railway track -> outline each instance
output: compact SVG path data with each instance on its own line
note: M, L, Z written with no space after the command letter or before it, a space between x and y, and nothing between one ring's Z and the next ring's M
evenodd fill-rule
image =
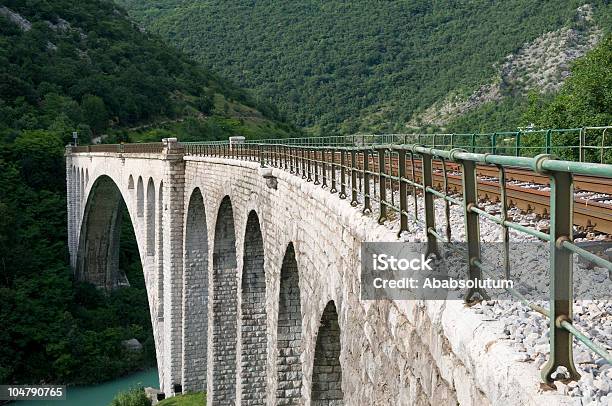
M608 178L581 176L575 176L574 181L575 192L574 205L574 224L582 231L591 232L596 231L607 234L612 235L612 179ZM534 212L544 216L548 216L550 198L549 189L549 180L547 176L518 168L509 168L505 170L506 176L507 204L518 208L526 212ZM501 196L499 182L499 172L498 168L486 165L477 165L478 182L477 187L479 198L495 202L500 202ZM461 178L459 165L447 163L449 182L459 194L461 191ZM434 175L434 182L437 188L443 189L442 163L438 162L433 167L438 170Z
M612 179L607 178L576 175L574 179L575 194L574 198L573 221L579 232L587 233L598 232L612 236ZM508 207L516 207L525 212L538 214L544 217L549 215L549 204L550 200L548 176L519 168L505 167L507 203ZM479 199L496 203L500 202L501 196L499 181L499 169L495 166L479 164L477 168L477 191ZM448 192L462 194L462 178L460 165L453 162L446 162ZM444 188L443 164L440 160L433 160L433 186L441 192ZM295 161L302 159L320 162L324 153L327 170L331 168L332 152L319 152L310 157L298 155L294 156ZM406 160L406 171L408 179L421 183L421 160L414 159L415 175L412 174L410 161ZM385 165L385 173L399 176L397 156L391 158L387 157ZM373 155L369 155L368 163L369 171L378 173L378 159ZM360 153L355 161L358 171L358 178L362 176L364 156ZM336 152L334 156L335 166L340 164L340 153ZM392 186L397 192L399 183L394 181ZM279 166L283 158L280 153L277 157ZM259 157L248 153L255 161ZM346 157L346 165L349 165L350 158ZM409 185L408 190L412 189Z
M579 175L574 177L575 196L574 200L573 221L579 232L587 233L598 232L612 236L612 179L608 178L584 176ZM550 208L549 180L548 176L519 168L505 168L507 202L508 207L516 207L525 212L538 214L544 217L548 217ZM479 199L496 203L501 202L501 194L499 182L499 169L493 166L479 164L476 169L478 178L477 191ZM447 185L449 192L461 194L462 190L461 166L457 163L447 162L446 167L448 180ZM433 161L433 186L438 190L442 191L444 187L443 165L441 161ZM398 176L398 161L396 157L386 161L386 173ZM422 182L421 175L421 165L419 160L415 160L415 177L417 182ZM373 172L378 172L378 160L371 156L369 160L369 169ZM407 161L406 173L408 177L412 178L410 161ZM360 156L357 162L358 169L363 170L363 160ZM326 158L328 167L331 157L329 153ZM335 158L336 165L340 160L339 153ZM397 182L394 182L393 189L398 190Z

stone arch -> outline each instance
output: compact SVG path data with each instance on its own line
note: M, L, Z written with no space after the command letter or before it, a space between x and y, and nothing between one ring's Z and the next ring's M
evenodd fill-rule
M130 174L128 181L128 189L130 190L134 189L134 180L132 175Z
M89 178L88 167L85 172L85 186L87 186L89 181Z
M302 353L302 331L301 304L298 268L293 243L290 243L285 252L282 265L280 279L279 302L277 333L277 379L278 385L276 393L277 403L287 405L300 405L303 372L300 358Z
M339 357L341 352L340 335L340 329L338 321L338 316L335 305L333 301L329 301L326 306L323 312L320 323L315 347L314 362L312 376L312 383L311 400L313 406L339 406L343 404L342 377L342 371Z
M149 178L147 187L146 208L146 247L147 255L151 256L155 255L155 236L156 214L155 208L156 206L155 201L156 199L155 186L152 178Z
M125 204L118 186L110 177L103 175L94 181L86 203L79 235L76 270L77 279L89 282L108 291L113 290L124 283L125 276L119 273L119 245L123 208Z
M222 201L218 213L215 228L213 259L213 385L213 404L234 404L236 395L236 356L237 334L237 268L235 231L232 204L229 196L225 196Z
M257 214L253 209L248 216L244 241L243 266L241 290L242 294L241 307L241 338L242 342L240 363L241 367L241 399L243 404L256 405L264 405L266 398L266 360L267 356L266 305L266 283L264 267L264 247L260 223Z
M206 391L207 359L208 315L208 234L204 202L200 189L196 188L193 191L189 200L185 223L183 305L183 364L182 386L184 391Z
M119 269L120 239L123 219L125 214L132 219L135 227L134 205L126 205L122 191L114 179L107 175L93 176L91 186L84 206L83 219L80 230L76 256L75 276L77 280L88 282L108 292L125 285L128 281L126 275ZM171 357L163 353L160 336L162 327L155 320L156 313L154 303L154 286L144 277L149 305L157 361L160 371L164 363L164 357ZM143 238L134 230L140 259L142 263L144 249Z
M144 190L143 181L141 176L139 176L137 183L137 216L139 217L143 217L144 215Z

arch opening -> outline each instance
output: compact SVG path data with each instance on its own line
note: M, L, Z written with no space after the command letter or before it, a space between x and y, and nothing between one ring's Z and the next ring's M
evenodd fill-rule
M132 190L133 188L134 190L134 182L133 177L134 176L130 175L128 181L128 189Z
M139 176L137 183L137 202L136 200L137 208L137 213L136 213L138 217L142 217L144 214L144 189L142 177Z
M206 391L208 319L208 237L204 202L200 190L196 188L190 198L186 217L184 262L183 345L183 374L182 383L184 391Z
M120 192L113 180L107 176L101 176L94 183L89 194L81 226L77 257L76 276L78 280L89 282L105 290L110 291L127 283L126 275L119 271L119 252L121 227L125 204Z
M266 282L265 278L263 240L258 216L255 211L251 211L248 216L244 243L243 266L241 289L242 293L241 310L241 357L240 361L242 382L241 391L241 399L243 403L251 405L264 405L266 398L266 361L267 357L266 304Z
M143 272L141 251L133 227L129 210L117 185L110 177L104 175L94 180L84 207L83 219L80 231L75 273L78 288L76 295L83 298L82 307L87 308L100 308L104 310L99 313L110 316L96 321L92 330L97 333L108 328L119 328L119 334L111 339L117 341L116 346L107 357L127 371L131 371L148 367L159 359L157 332L153 330L155 313L153 285L149 285ZM141 351L135 355L121 345L124 341L136 338L142 344ZM130 312L124 311L129 307Z
M302 351L302 333L301 302L299 286L299 276L294 247L291 242L286 250L283 260L280 279L278 324L277 329L277 379L278 385L276 393L277 403L287 405L300 405L302 382L302 365L300 359Z
M237 268L235 231L232 206L229 196L225 196L222 201L218 213L215 228L213 259L213 394L213 402L223 404L234 404L236 395L236 356L237 334Z
M313 405L320 406L338 406L343 405L343 393L341 385L342 381L342 371L339 357L341 352L340 335L340 330L336 308L334 302L331 301L327 303L322 315L317 336L314 359L312 382L311 400Z
M149 178L147 187L146 210L146 247L147 255L151 256L155 255L155 237L156 215L155 210L156 206L155 197L155 186L152 178Z

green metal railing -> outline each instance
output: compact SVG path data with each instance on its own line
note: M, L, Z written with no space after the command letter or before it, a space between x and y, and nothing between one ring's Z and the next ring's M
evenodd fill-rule
M348 137L300 140L300 144L291 144L292 140L241 143L231 145L226 142L202 143L185 143L185 153L189 155L230 158L259 162L262 167L267 166L282 169L327 188L342 199L348 198L353 206L361 205L363 213L372 213L374 203L378 203L379 223L383 223L395 217L399 217L399 234L409 230L409 216L418 221L419 199L424 207L424 216L428 253L438 253L438 241L451 241L450 204L458 205L463 211L469 261L469 279L481 279L483 274L492 275L483 264L480 252L481 241L478 220L483 217L503 227L504 269L506 277L510 278L509 245L509 229L536 237L548 243L551 255L549 266L550 279L548 309L530 302L519 292L511 288L506 290L525 305L549 318L549 332L550 356L542 371L543 380L550 383L554 373L560 365L566 368L571 379L578 379L579 375L574 364L572 350L573 336L606 361L612 364L612 355L572 325L573 289L573 253L611 271L612 263L573 244L573 175L582 175L612 178L612 165L557 160L551 154L540 154L534 157L500 155L489 152L483 154L458 148L444 149L445 145L435 148L414 144L384 144L381 137L370 143L360 136ZM550 215L550 232L546 233L515 223L509 219L505 172L507 167L520 168L548 177L550 181L549 203ZM501 216L494 216L478 206L476 164L493 166L498 169L501 206ZM461 199L449 194L447 166L448 161L460 165L462 186ZM436 230L436 217L433 198L444 199L445 237ZM442 190L434 188L434 161L442 165L444 181ZM474 287L465 294L465 301L472 302L487 298L487 292ZM414 214L409 213L408 201L411 195L414 200ZM551 140L556 130L546 131ZM388 141L398 142L395 134ZM420 172L415 170L420 163Z
M554 154L564 159L582 162L612 163L612 125L602 127L587 127L567 129L523 130L512 132L474 133L452 134L448 133L436 134L358 134L342 136L332 136L254 140L246 141L246 143L252 143L311 146L332 146L353 147L373 145L397 144L401 145L412 144L422 145L433 148L450 150L456 148L461 148L471 152L489 153L504 155L533 157L541 153Z

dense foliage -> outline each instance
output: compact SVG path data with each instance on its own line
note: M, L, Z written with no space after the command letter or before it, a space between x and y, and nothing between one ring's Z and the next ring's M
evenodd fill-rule
M120 392L112 401L109 406L150 406L151 402L146 396L143 388L133 388L129 390Z
M147 122L196 122L200 126L189 134L191 138L208 139L238 134L257 136L282 136L294 129L274 119L278 116L274 109L263 103L256 103L244 92L211 74L177 51L159 44L156 39L138 30L126 17L123 11L111 2L96 0L75 3L67 0L26 2L14 0L7 0L2 2L9 11L26 20L26 25L19 25L6 13L0 13L0 133L10 137L23 130L50 129L65 135L77 129L86 142L91 135L98 136L114 128L128 128ZM207 120L211 115L216 119L208 132ZM235 118L242 121L235 125L230 120Z
M297 2L217 0L203 2L195 0L120 0L140 23L193 54L206 65L253 91L260 100L271 100L300 126L317 128L327 134L334 131L349 133L360 131L405 131L404 123L416 112L445 97L450 92L467 95L493 77L497 65L507 55L542 34L569 24L583 0L543 1L538 0L400 1L375 2L366 0L350 1L301 1ZM592 1L598 20L605 0ZM498 115L496 124L503 124L504 115ZM488 117L490 112L480 112L480 117ZM478 127L474 121L465 123Z
M574 128L586 126L605 126L612 125L612 34L608 34L600 44L584 57L577 60L572 67L572 73L563 86L560 92L553 97L544 97L534 94L530 96L527 110L523 118L524 122L534 123L539 128ZM588 149L585 153L585 158L592 162L612 163L612 140L608 135L603 141L608 149L601 155L600 149ZM586 145L602 145L602 135L602 131L586 131L585 136ZM575 135L560 135L556 142L563 145L576 145ZM578 151L574 149L570 151L562 151L557 154L566 159L578 159Z
M155 363L155 355L146 292L133 232L129 221L124 222L120 267L126 272L131 285L107 295L91 285L74 281L67 262L66 241L66 205L62 138L49 131L23 131L13 142L0 145L0 299L0 318L4 327L0 330L0 382L36 383L41 382L90 383L112 378ZM121 341L135 337L144 344L144 351L137 353L130 353L121 346Z
M70 141L72 131L78 130L82 142L96 136L106 140L156 140L170 135L190 140L224 138L230 135L281 136L294 132L292 127L276 119L275 109L256 103L242 91L209 73L180 53L159 43L158 39L138 30L112 2L96 0L72 1L29 1L5 0L0 3L0 304L0 383L36 383L40 382L91 383L109 379L154 364L155 356L146 292L138 253L129 221L124 223L121 246L121 266L132 286L106 294L89 285L73 280L67 255L64 146ZM144 346L143 352L127 352L120 341L136 337Z
M565 83L560 93L550 100L532 95L530 102L530 107L526 117L540 127L563 128L574 128L586 125L595 126L612 125L612 35L608 35L601 43L584 57L577 60L572 68L572 74Z

